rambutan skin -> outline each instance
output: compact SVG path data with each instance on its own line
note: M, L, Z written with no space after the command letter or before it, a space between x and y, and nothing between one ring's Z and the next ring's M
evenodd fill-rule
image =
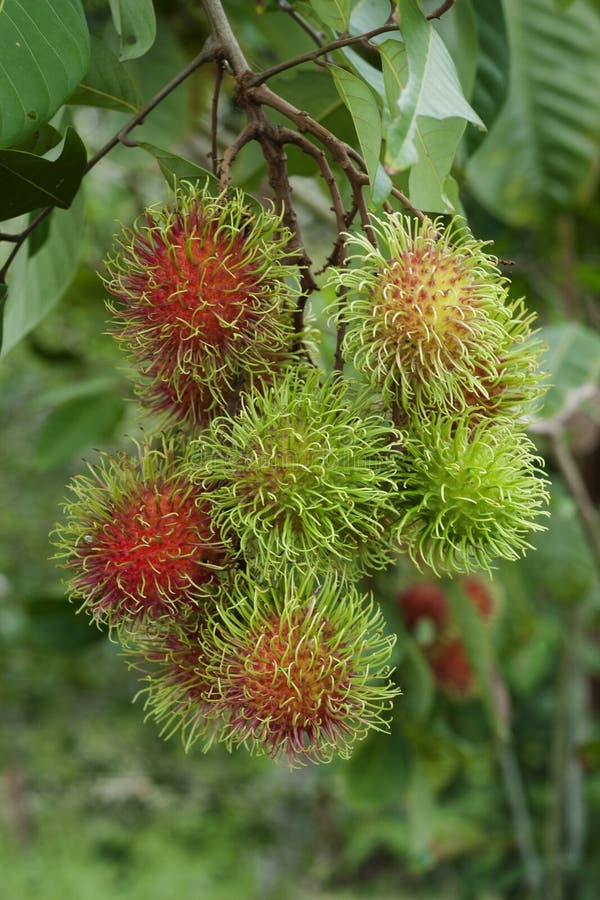
M461 417L435 419L419 423L411 429L397 453L400 517L397 529L398 540L418 566L426 564L437 574L468 573L478 569L489 571L494 559L516 560L529 546L527 536L544 528L536 519L548 513L544 508L548 503L547 483L541 476L541 461L534 453L534 446L521 431L502 423L478 422L474 426L468 414Z
M344 355L379 388L388 404L446 413L472 408L487 416L520 415L542 392L538 363L543 347L530 330L534 317L525 313L522 302L508 299L507 283L498 270L496 259L485 252L485 242L473 240L462 221L456 218L444 229L440 220L418 223L398 213L373 221L382 249L375 249L364 234L349 236L349 246L357 251L349 258L358 262L354 268L336 270L333 276L339 287L349 291L349 301L337 315L339 326L343 320L347 327L343 348Z
M161 736L167 739L179 732L187 749L199 739L205 739L204 750L208 749L220 726L215 705L207 700L213 690L213 684L207 674L209 659L207 653L212 645L201 635L202 622L210 605L208 601L200 614L189 613L178 620L165 619L121 632L122 641L130 667L142 673L145 686L135 697L145 696L145 709L149 717L159 724Z
M368 395L350 396L347 384L338 378L320 380L319 372L292 371L263 394L245 395L237 418L216 418L208 432L191 445L189 474L192 481L202 484L222 534L228 539L239 540L245 559L259 570L279 572L288 565L304 571L363 570L385 566L395 553L387 528L394 516L394 462L388 446L398 435L383 415L373 410Z
M209 384L214 397L233 389L244 370L268 374L274 357L289 350L293 339L292 316L299 290L298 271L287 250L290 235L278 216L266 209L250 209L241 191L213 196L184 181L177 186L169 206L147 209L130 230L124 229L106 263L108 274L104 284L116 299L109 307L114 315L113 332L136 366L175 392L176 406L193 388L194 380ZM163 401L169 396L165 387Z
M228 554L212 521L209 509L200 489L192 484L180 470L174 446L165 442L161 449L139 448L138 458L102 456L98 464L90 467L90 475L75 476L69 485L74 498L64 503L65 522L56 527L53 536L59 558L70 572L69 588L72 599L77 599L96 621L116 625L139 619L176 615L179 609L198 602L227 562Z
M355 587L330 577L317 584L312 576L296 580L290 574L262 587L240 575L231 593L233 603L220 604L205 631L210 648L208 672L215 687L209 698L224 721L221 738L228 747L244 744L251 752L286 759L291 766L312 762L329 762L335 754L347 759L355 743L364 738L370 729L387 731L386 718L397 690L389 680L388 663L394 639L385 633L381 612L368 597L359 594Z

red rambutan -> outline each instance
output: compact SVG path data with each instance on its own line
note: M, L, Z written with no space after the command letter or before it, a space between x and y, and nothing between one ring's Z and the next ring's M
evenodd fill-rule
M212 521L201 489L193 485L178 471L172 445L161 450L141 450L139 459L103 457L97 467L90 467L91 476L77 475L69 485L76 498L65 503L66 523L58 526L54 534L60 557L71 572L70 589L72 597L82 599L82 605L96 620L116 624L144 617L153 618L176 614L179 609L195 602L226 562L227 554Z
M299 290L297 270L286 250L290 235L276 215L264 209L253 211L248 206L242 192L214 197L184 182L177 188L171 206L147 210L129 231L125 229L108 264L107 288L118 300L110 307L114 315L114 332L143 374L156 381L156 391L149 390L149 405L168 409L177 420L200 383L205 386L192 401L191 420L200 418L207 409L206 387L219 399L236 385L242 372L269 373L274 356L289 349L293 339L292 314Z
M461 639L456 637L451 637L435 643L428 652L427 658L436 682L440 689L452 697L467 697L473 692L475 685L475 679L473 670L468 658L465 647Z
M398 602L404 619L409 630L413 630L419 621L425 618L431 620L437 631L441 630L446 624L448 617L448 604L443 589L438 585L432 582L418 582L412 584L399 595Z

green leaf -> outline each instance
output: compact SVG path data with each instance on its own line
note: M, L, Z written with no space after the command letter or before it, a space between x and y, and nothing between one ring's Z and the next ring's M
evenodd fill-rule
M355 35L362 34L373 30L385 24L389 17L390 13L390 4L389 0L357 0L353 6L350 19L349 30L350 34Z
M311 6L323 24L339 32L344 32L348 30L350 18L351 6L351 0L310 0Z
M454 182L450 174L457 150L466 125L464 120L455 118L440 120L423 116L418 118L415 137L418 154L418 161L409 171L409 194L411 203L420 209L432 213L449 213L456 212Z
M80 0L6 0L0 8L0 147L8 147L25 139L51 118L79 83L89 64L89 35Z
M129 65L140 88L143 103L149 100L187 64L188 60L174 30L164 19L151 50L141 58L132 61ZM190 102L191 80L188 79L160 103L147 117L142 125L135 129L135 139L160 145L168 134L169 143L174 145L188 134L190 125Z
M401 14L401 29L404 43L408 73L406 77L406 63L398 67L386 57L391 49L388 45L400 42L392 40L383 41L379 47L381 55L392 120L388 132L387 162L390 166L399 171L416 163L418 159L416 140L417 115L427 116L438 119L457 117L484 127L480 119L465 99L454 64L440 36L426 19L414 0L399 0L398 8ZM393 85L395 95L390 98L390 89ZM396 58L400 51L396 47L393 53Z
M36 437L33 461L38 468L45 469L68 462L79 456L85 449L110 438L123 415L124 409L123 400L113 390L93 392L68 400L52 411L41 427Z
M137 88L125 65L121 63L109 47L99 37L91 36L91 58L88 70L78 87L68 100L68 104L108 108L123 112L136 113L141 103Z
M27 253L29 257L34 256L42 247L48 238L50 231L52 216L51 212L35 228L27 239ZM32 210L28 216L28 225L32 224L35 219L41 210Z
M76 272L84 232L84 205L82 192L79 192L68 211L57 210L53 212L49 238L39 252L32 258L22 251L16 257L7 277L9 292L4 318L4 340L2 348L2 355L6 354L21 338L35 327L59 301Z
M600 385L600 337L597 332L575 321L543 329L542 335L548 347L542 363L542 368L548 371L551 385L545 397L540 415L544 418L551 418L563 412L573 391L587 384Z
M74 128L69 128L66 133L63 147L59 157L52 161L25 152L13 150L0 150L0 220L6 220L41 207L56 206L64 209L69 207L79 188L85 169L87 160L85 146Z
M471 159L467 169L468 184L480 202L498 218L518 227L528 227L544 223L559 209L572 209L586 202L596 182L600 122L600 13L594 6L581 2L574 3L562 14L557 13L551 0L508 0L505 4L511 49L510 92L507 100L489 135Z
M379 166L382 135L381 117L376 99L368 86L361 79L349 72L338 67L332 67L331 71L339 94L350 112L355 126L361 150L365 160L371 188L374 188Z
M479 53L474 90L470 102L489 130L499 114L508 94L510 57L507 28L502 4L495 0L477 0L474 6L479 42ZM470 127L467 136L467 142L471 154L477 148L484 138L484 133Z
M64 138L57 129L47 123L41 126L26 139L10 149L31 153L37 156L43 156L60 143Z
M212 172L181 156L160 148L152 144L144 142L137 145L156 158L163 175L171 187L176 180L185 180L204 184L208 179L218 186L218 180Z
M154 43L156 35L156 20L152 0L109 0L110 8L114 25L120 39L120 60L134 59L143 56Z

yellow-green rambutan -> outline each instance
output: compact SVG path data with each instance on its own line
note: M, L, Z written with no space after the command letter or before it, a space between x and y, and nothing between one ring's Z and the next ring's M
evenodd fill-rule
M486 243L473 239L462 220L455 219L444 229L440 220L417 222L408 217L395 213L372 222L380 244L375 249L364 234L349 236L351 268L338 270L333 274L338 286L348 291L348 302L338 314L338 327L344 323L346 331L342 349L346 358L376 386L380 388L387 403L405 410L430 410L433 415L456 412L470 408L487 417L519 417L542 392L537 363L543 347L531 331L533 316L525 312L522 301L511 301L508 295L507 282L497 267L497 259L485 252Z

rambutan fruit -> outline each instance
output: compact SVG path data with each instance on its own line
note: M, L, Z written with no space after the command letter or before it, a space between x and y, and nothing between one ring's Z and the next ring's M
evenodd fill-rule
M312 576L297 580L288 573L281 579L262 587L242 576L236 580L229 603L220 605L205 630L211 650L208 671L215 687L209 698L224 722L221 738L229 748L242 744L253 753L285 758L290 765L330 761L335 754L347 759L354 745L372 729L388 731L386 719L394 696L400 692L390 682L388 665L394 638L385 634L383 618L371 599L334 577L326 577L319 585Z
M273 358L288 351L293 341L292 315L299 289L298 270L287 250L290 234L276 214L263 208L250 209L242 191L214 196L184 181L176 188L170 205L147 209L130 230L124 229L108 262L106 287L117 300L109 306L114 316L113 332L136 366L156 381L159 406L173 398L175 415L200 383L208 385L215 398L233 390L242 373L252 370L257 376L269 373ZM203 396L191 416L192 420L207 406ZM151 407L156 400L151 390L148 395Z
M143 673L146 686L137 696L145 696L145 708L148 714L161 728L161 737L170 738L177 732L181 733L186 749L201 737L207 741L205 749L210 745L211 739L218 730L217 711L214 704L207 700L213 689L213 684L207 673L209 660L205 638L201 637L201 622L205 616L201 616L194 621L163 620L151 623L149 627L128 631L123 642L130 667Z
M427 653L427 659L438 687L450 696L457 697L468 697L473 693L476 684L474 672L461 639L457 637L450 637L435 643Z
M173 445L165 443L161 449L140 448L138 458L102 456L97 466L90 466L90 475L75 475L69 486L74 498L64 503L66 522L55 528L54 541L58 548L57 554L71 574L69 585L71 597L80 600L84 609L97 621L115 625L141 619L177 615L178 610L197 603L227 563L228 555L212 519L209 507L200 488L192 483L181 471Z
M411 429L396 454L397 461L400 514L397 539L418 566L425 562L437 574L490 569L491 562L497 558L516 559L530 546L526 536L544 528L535 520L546 513L543 509L548 500L546 482L540 475L541 460L534 455L534 446L522 432L502 422L483 422L473 425L468 416L434 419Z
M364 393L350 397L347 383L335 377L321 381L319 373L292 370L262 394L244 395L238 416L216 418L208 432L191 445L189 473L192 480L203 485L216 522L224 538L238 542L248 564L267 571L280 571L289 565L306 572L325 572L332 569L363 570L386 566L395 553L392 540L387 537L394 513L394 462L388 447L397 434L382 415L372 410L370 398Z
M356 267L334 271L334 281L349 292L349 301L340 313L346 326L342 353L381 390L388 404L407 410L417 408L443 414L475 407L486 416L517 415L540 393L537 365L542 347L531 333L532 316L524 313L522 302L508 299L507 283L498 270L496 259L485 252L485 243L472 238L462 220L455 219L444 229L440 220L419 223L396 213L372 222L383 249L375 249L364 234L349 236L349 247L357 250L350 258L358 261Z
M493 619L498 609L498 602L491 584L479 576L471 575L461 578L461 585L466 595L475 607L481 616L485 621L489 621Z
M426 619L431 621L436 631L440 631L445 625L448 619L448 605L446 597L441 586L432 582L423 582L411 583L398 597L398 603L406 625L409 630L413 631L421 620Z

